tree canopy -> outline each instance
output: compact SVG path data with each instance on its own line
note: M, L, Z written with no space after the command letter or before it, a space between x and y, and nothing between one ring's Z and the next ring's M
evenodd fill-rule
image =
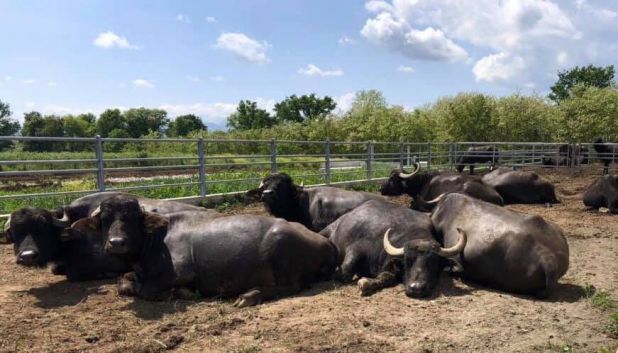
M260 129L272 127L275 123L275 119L265 110L257 107L257 102L246 100L241 100L238 105L235 113L229 116L227 120L227 125L229 129L233 131L238 130Z
M10 118L12 114L9 104L0 101L0 136L10 136L15 134L19 131L20 127L18 122ZM0 150L6 149L13 144L9 141L0 141Z
M187 115L182 115L177 117L170 123L168 128L167 135L171 137L181 137L189 135L190 132L206 130L206 127L200 118L192 114Z
M291 95L275 105L274 109L276 113L276 118L278 123L287 122L301 122L314 119L320 117L324 117L333 111L336 107L336 103L331 97L327 96L320 98L313 94L308 95L303 95L299 97L295 95Z
M551 93L547 96L556 103L560 103L567 98L571 97L573 89L578 85L586 87L606 88L614 85L614 77L615 73L614 66L610 65L605 67L599 67L591 65L581 67L577 66L571 69L563 71L558 73L558 80L551 88Z

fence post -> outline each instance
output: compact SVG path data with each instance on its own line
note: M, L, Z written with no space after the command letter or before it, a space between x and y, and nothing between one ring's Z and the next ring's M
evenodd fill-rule
M427 169L430 170L431 170L432 162L432 146L431 142L428 142L428 152L427 165Z
M367 163L366 161L367 167L367 180L371 180L372 178L372 168L373 150L373 146L372 142L367 142Z
M105 191L105 178L104 167L103 146L102 141L100 135L96 135L96 140L95 149L97 169L97 186L99 191L101 192Z
M276 143L275 139L271 139L270 144L270 156L271 168L271 172L272 174L277 173L277 169L276 152Z
M324 166L325 170L325 183L330 186L331 180L331 175L330 154L330 141L326 140L324 147L324 152L325 162Z
M404 167L404 146L403 142L400 146L399 157L399 167L402 171Z
M406 148L406 164L408 167L411 163L410 146L411 145L407 145Z
M453 154L455 154L455 145L452 141L449 145L449 157L448 155L449 163L449 170L452 170L453 168L454 160L453 162L454 157Z
M206 196L207 191L206 184L205 158L205 143L203 138L198 138L198 153L199 173L199 177L198 175L199 180L200 196L202 197Z
M515 148L517 148L513 145L511 145L511 166L512 170L515 170L515 155L516 151Z

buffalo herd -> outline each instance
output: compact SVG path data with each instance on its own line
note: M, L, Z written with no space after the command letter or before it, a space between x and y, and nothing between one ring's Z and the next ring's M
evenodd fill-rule
M551 204L560 202L550 181L533 172L499 168L481 177L462 173L422 171L419 163L413 171L395 170L380 188L382 195L324 187L304 188L283 172L269 175L248 196L259 198L269 215L225 215L213 210L173 201L149 199L122 192L101 192L82 197L56 210L26 207L12 212L4 226L5 237L14 246L15 262L22 266L40 268L50 265L53 274L65 276L70 282L117 277L119 294L153 300L196 296L237 298L234 305L240 307L255 305L271 299L292 295L318 281L334 279L343 282L355 281L360 295L367 296L387 287L403 284L406 296L417 298L431 296L444 270L472 282L506 292L547 297L569 267L569 248L563 231L557 225L538 216L521 213L502 207L506 204ZM618 213L618 176L605 175L593 183L585 193L583 202L587 207ZM458 168L470 163L495 162L495 148L475 148L459 161ZM606 167L613 161L613 146L597 141L593 147L606 158ZM408 194L413 200L409 208L392 202L389 196Z

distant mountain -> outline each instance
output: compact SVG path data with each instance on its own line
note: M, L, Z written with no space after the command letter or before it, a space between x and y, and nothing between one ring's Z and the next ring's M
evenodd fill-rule
M207 121L203 122L207 125L208 129L208 131L227 131L227 127L225 124L221 124Z

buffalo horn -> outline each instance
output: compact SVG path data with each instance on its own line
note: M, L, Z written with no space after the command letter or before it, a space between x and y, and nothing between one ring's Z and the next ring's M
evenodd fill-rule
M420 163L415 163L416 167L414 171L410 173L407 173L401 172L398 174L400 178L405 179L407 179L418 173L420 171L421 167Z
M90 215L90 217L94 217L99 215L101 213L101 209L100 206L96 208Z
M390 228L384 233L383 245L386 252L388 254L392 256L402 256L404 253L404 249L403 247L399 248L396 247L391 244L389 238L389 234L391 230L391 228Z
M450 257L456 255L460 253L464 250L467 240L467 236L465 232L461 229L457 227L457 230L460 236L458 242L453 246L448 248L444 248L440 247L438 251L436 252L438 256L445 257Z
M63 217L60 219L54 218L53 222L54 226L62 228L66 228L66 227L70 226L70 222L68 214L64 210Z
M434 204L439 202L447 193L443 193L441 194L437 197L432 200L428 201L425 202L429 204Z
M5 224L4 225L4 232L8 232L10 229L10 221L11 219L10 214Z

